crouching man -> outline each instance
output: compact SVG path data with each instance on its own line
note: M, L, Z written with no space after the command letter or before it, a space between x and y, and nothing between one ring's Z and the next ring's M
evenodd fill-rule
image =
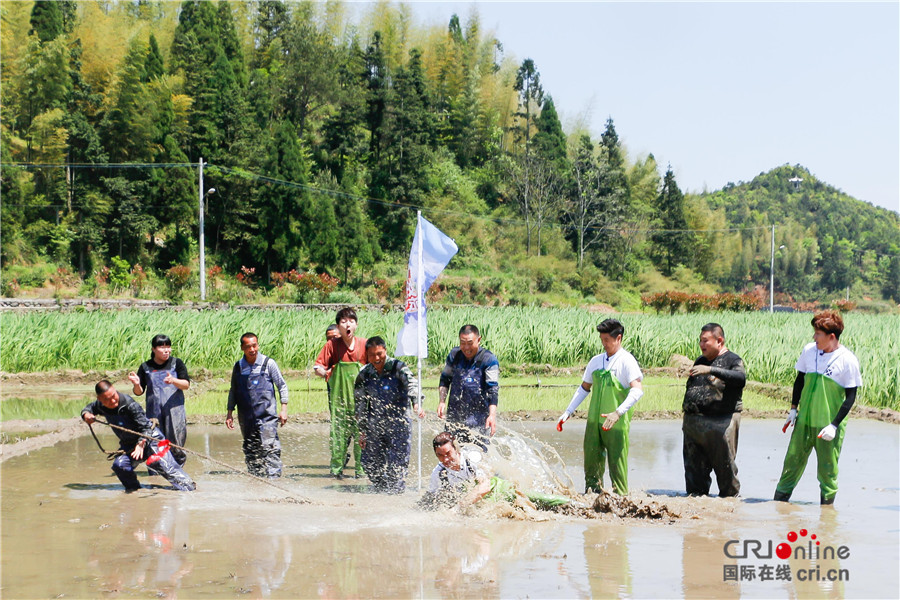
M179 491L194 491L195 483L176 462L161 431L150 422L141 406L129 396L118 392L108 380L102 380L95 385L97 400L86 406L81 413L82 419L89 425L95 422L97 417L103 417L108 424L116 426L123 429L112 428L120 443L120 449L123 453L113 461L112 469L125 488L126 493L142 488L134 471L136 464L146 462L149 468L161 475Z

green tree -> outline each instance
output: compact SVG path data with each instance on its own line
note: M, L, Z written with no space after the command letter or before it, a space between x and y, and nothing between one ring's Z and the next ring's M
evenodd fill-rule
M426 170L435 139L434 121L430 109L430 98L423 69L421 52L417 49L412 49L407 64L397 69L390 101L386 106L387 115L382 124L381 148L378 153L378 159L371 169L372 181L369 189L372 196L408 206L422 206L427 188ZM372 207L373 220L382 232L382 246L391 249L403 248L410 242L412 233L411 211L406 208L379 204Z
M658 215L659 230L652 235L652 239L657 249L657 262L664 274L670 276L678 265L690 265L693 237L689 231L685 215L684 197L676 182L672 169L669 166L664 177L662 188L657 198L656 206Z
M304 255L308 255L309 247L303 242L312 238L311 234L317 227L309 198L309 193L306 189L283 185L267 185L259 188L256 202L259 208L259 227L251 241L251 251L265 268L267 277L274 271L286 271L297 267ZM268 177L302 185L307 184L307 170L295 127L287 120L278 124L268 148L268 154L264 166L264 174Z
M162 76L165 73L163 59L155 35L151 33L149 39L149 45L144 68L144 77L143 81L147 82Z
M33 7L30 21L32 29L29 33L37 35L41 42L48 42L54 40L64 33L64 16L59 4L55 1L43 0L36 0Z
M544 97L544 102L540 113L535 120L535 133L533 139L533 150L561 173L568 169L567 150L567 141L553 101L551 96L547 93Z
M540 82L540 75L533 60L529 58L523 61L517 72L513 88L519 94L519 108L515 114L519 121L515 129L516 137L523 145L522 152L527 155L530 150L534 115L543 100L543 89Z

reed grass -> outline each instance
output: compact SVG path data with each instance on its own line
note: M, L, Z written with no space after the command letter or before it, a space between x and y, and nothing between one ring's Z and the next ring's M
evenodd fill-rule
M322 346L326 326L333 321L333 314L314 310L229 310L196 312L146 311L5 314L1 315L0 369L7 372L37 372L63 369L98 370L134 369L149 356L149 341L155 333L166 333L174 340L176 354L192 369L227 370L240 355L239 336L248 330L258 334L262 352L275 358L283 369L309 369ZM724 326L728 347L743 357L751 381L789 385L795 377L794 365L802 347L812 339L809 313L698 313L673 315L641 314L608 315L621 319L626 329L624 345L644 368L665 366L673 353L693 358L699 355L698 331L705 322L714 321ZM511 372L524 366L583 368L591 356L602 351L595 325L606 316L575 308L493 307L431 308L428 314L428 366L439 366L456 343L458 328L472 322L482 330L483 344L497 355L503 367ZM900 316L850 313L845 316L846 330L841 339L860 359L864 382L858 398L862 404L900 409ZM400 312L360 311L359 336L381 335L391 348L403 321Z

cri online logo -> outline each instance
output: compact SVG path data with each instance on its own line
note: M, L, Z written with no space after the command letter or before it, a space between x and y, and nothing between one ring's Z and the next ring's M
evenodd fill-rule
M805 528L798 531L790 531L786 537L786 541L777 545L774 550L774 555L781 559L786 560L792 557L796 559L845 559L849 557L850 553L849 547L843 545L839 546L822 546L816 534L810 534ZM773 540L768 540L764 542L754 539L730 540L726 542L723 549L726 556L733 559L745 559L752 555L760 559L769 559L773 557ZM806 544L801 543L795 547L791 545L799 540L802 542L801 538L806 538Z

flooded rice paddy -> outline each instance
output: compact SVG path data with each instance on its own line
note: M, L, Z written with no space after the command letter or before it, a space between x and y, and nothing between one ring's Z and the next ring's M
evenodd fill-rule
M415 508L417 453L413 450L408 491L400 497L369 494L365 480L329 478L327 467L327 425L290 424L281 431L286 476L277 483L288 492L268 487L203 458L190 456L186 468L199 485L195 493L172 492L140 468L143 491L126 495L90 436L84 436L2 462L2 596L6 598L256 597L263 598L585 598L594 597L895 598L900 596L897 565L900 560L900 426L856 419L850 423L840 463L839 490L835 507L819 507L814 463L810 465L790 504L770 502L787 443L780 421L744 419L738 456L742 499L684 498L680 421L636 421L632 423L629 481L633 497L665 502L680 518L658 521L623 519L607 514L596 520L545 512L536 518L508 519L489 511L423 512ZM570 421L560 434L551 423L511 423L495 449L498 472L527 488L540 488L555 480L582 489L581 446L584 421ZM221 426L192 426L188 448L241 468L240 435ZM432 429L425 425L424 484L435 462L429 448ZM798 533L791 558L781 559L773 552L793 532ZM108 429L100 436L105 448L116 447ZM553 447L535 455L538 443L540 439ZM310 499L301 505L288 497Z

